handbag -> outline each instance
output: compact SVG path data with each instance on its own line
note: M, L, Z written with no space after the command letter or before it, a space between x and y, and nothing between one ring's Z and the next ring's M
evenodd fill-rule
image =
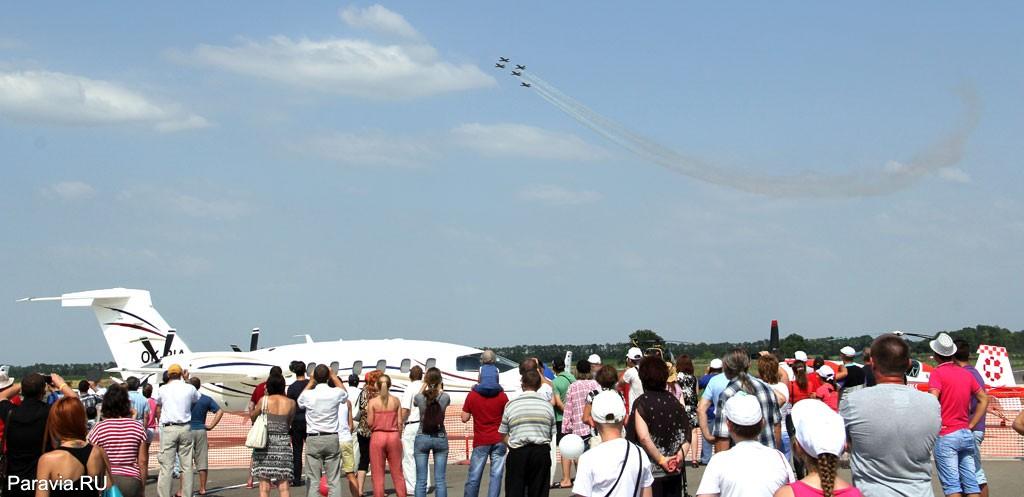
M102 497L123 497L123 495L119 488L116 484L110 484L102 493Z
M267 417L267 398L264 397L260 414L254 422L247 435L245 446L254 449L266 449L268 442Z

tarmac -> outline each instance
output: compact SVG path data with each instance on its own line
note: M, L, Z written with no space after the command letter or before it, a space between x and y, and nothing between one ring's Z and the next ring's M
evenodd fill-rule
M1018 460L987 460L983 465L990 483L990 495L994 497L1021 495L1024 484L1024 461ZM246 488L247 469L219 469L210 471L208 487L208 494L220 497L250 497L258 494L258 488ZM468 470L468 465L448 465L447 484L448 494L453 497L462 496ZM695 495L704 468L687 468L688 491L690 495ZM146 495L153 497L157 495L156 480L152 478L147 486ZM571 491L567 489L553 489L550 495L560 497L571 496ZM943 496L937 476L933 476L933 488L936 496ZM295 496L304 496L308 489L305 487L293 488L290 493ZM367 478L364 491L365 496L372 495L372 482ZM386 483L388 496L394 494L389 474ZM486 495L487 477L486 472L481 487L481 495ZM849 469L843 469L839 472L845 480L850 481ZM343 497L350 497L346 485L342 492ZM413 495L412 489L408 489L408 495ZM276 490L272 490L271 495L276 495Z

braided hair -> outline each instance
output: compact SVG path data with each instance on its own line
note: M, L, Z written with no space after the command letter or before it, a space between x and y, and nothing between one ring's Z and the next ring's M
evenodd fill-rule
M822 492L824 497L834 497L835 480L837 476L838 468L838 456L831 454L823 453L818 456L816 460L811 461L811 466L813 466L819 476Z

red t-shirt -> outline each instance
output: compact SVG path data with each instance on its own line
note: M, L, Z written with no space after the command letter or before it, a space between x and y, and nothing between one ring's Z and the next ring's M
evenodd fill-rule
M812 394L816 392L821 385L821 381L818 375L812 372L807 374L807 389L802 389L800 388L795 378L791 379L790 384L790 403L794 405L798 402L805 399L810 398Z
M485 397L474 391L470 391L463 405L463 411L472 415L473 419L473 447L492 445L502 442L503 437L498 431L502 418L505 406L508 402L508 396L503 392L494 397Z
M963 429L967 429L969 425L970 402L974 395L980 387L977 381L969 371L951 362L941 364L932 370L929 377L929 391L938 390L941 413L941 427L939 435L945 435Z
M822 383L822 385L815 390L816 396L833 410L839 413L838 401L839 403L839 395L836 389L830 383Z
M251 396L251 401L254 405L258 403L262 398L265 394L266 390L266 382L262 382L255 387L254 391Z

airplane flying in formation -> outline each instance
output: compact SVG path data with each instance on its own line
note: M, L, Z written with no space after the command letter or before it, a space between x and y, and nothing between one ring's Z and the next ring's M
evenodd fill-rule
M523 72L514 70L510 73L514 76L521 76Z
M528 88L532 86L530 83L522 82L521 81L521 86L526 87Z
M526 69L526 65L522 65L516 64L516 69L519 70L524 70Z
M503 57L499 57L499 62L503 62L505 63L510 62L510 59L508 58Z
M495 66L497 68L505 68L506 66L505 64L501 63L496 63Z
M409 383L408 374L411 367L417 365L423 368L437 367L441 370L446 390L454 403L462 403L477 379L482 350L461 345L431 341L395 339L315 341L307 334L303 343L266 347L259 347L259 328L252 330L249 352L233 344L232 351L210 352L193 352L182 338L153 307L149 291L144 290L113 288L64 294L58 297L30 298L19 301L59 301L63 307L88 307L94 311L116 364L109 372L123 380L134 376L155 386L160 383L163 372L172 364L178 364L202 381L201 392L210 396L229 412L240 412L246 409L253 389L268 376L271 366L280 366L289 384L294 378L288 367L292 360L306 361L309 373L316 364L326 364L343 379L354 373L362 379L365 373L374 370L386 371L393 381L393 392L402 392ZM521 389L517 363L499 357L496 364L500 372L499 380L507 394L513 398Z

